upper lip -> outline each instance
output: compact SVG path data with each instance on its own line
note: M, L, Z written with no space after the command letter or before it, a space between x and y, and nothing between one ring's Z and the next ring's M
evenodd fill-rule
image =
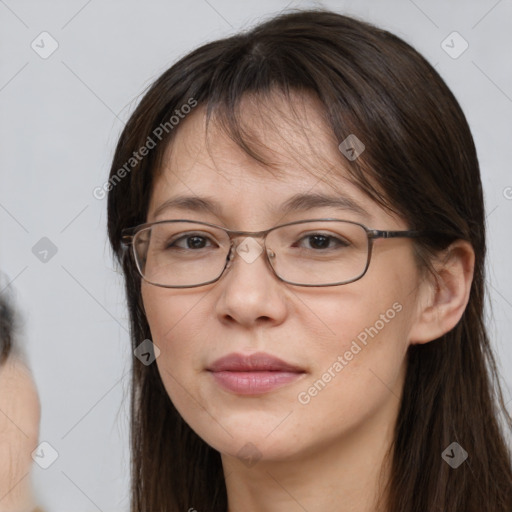
M260 352L247 355L233 353L218 359L206 369L213 372L228 371L240 372L261 371L281 371L301 373L305 371L304 370L267 353Z

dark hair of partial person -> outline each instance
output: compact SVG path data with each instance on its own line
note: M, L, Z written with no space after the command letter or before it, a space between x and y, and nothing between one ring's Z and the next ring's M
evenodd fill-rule
M507 512L512 511L512 475L510 450L505 440L505 429L512 429L512 419L506 411L497 367L484 322L486 236L484 204L478 160L472 135L459 103L437 72L418 52L397 36L357 19L327 11L287 12L234 36L208 43L185 56L158 78L146 92L122 132L112 161L111 178L165 121L192 97L206 109L208 121L214 120L250 156L265 164L260 143L244 129L241 100L249 96L265 104L274 92L292 103L297 94L312 95L320 102L325 122L338 142L353 133L366 143L366 150L353 162L340 155L340 164L362 190L381 205L399 214L414 229L431 232L427 237L413 240L422 269L430 270L432 257L457 239L471 243L476 257L469 302L458 325L439 339L408 348L406 377L391 450L391 475L386 488L386 511ZM183 420L166 393L156 365L133 364L131 397L132 511L181 511L190 509L219 512L227 510L227 496L220 454L206 443ZM131 328L132 350L151 334L141 301L141 282L129 252L122 249L121 230L146 222L151 191L169 141L179 129L178 125L108 193L108 232L111 245L124 273ZM466 449L470 457L455 470L441 458L442 451L454 441Z
M3 292L0 296L0 364L3 364L9 356L13 348L14 312L11 305L10 300Z

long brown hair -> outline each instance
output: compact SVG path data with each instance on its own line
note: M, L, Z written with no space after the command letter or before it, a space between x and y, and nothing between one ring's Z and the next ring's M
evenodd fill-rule
M415 241L418 252L426 258L459 238L470 242L475 251L476 261L469 303L458 325L443 337L423 345L412 345L408 352L405 386L390 453L392 462L386 505L388 512L482 512L510 512L512 508L512 473L510 452L502 428L512 429L512 419L506 411L497 370L483 320L484 295L485 219L478 160L470 129L456 99L433 67L407 43L390 33L353 18L326 11L300 11L280 15L244 33L203 45L180 60L155 81L141 100L122 133L112 162L108 200L108 231L112 248L124 271L131 326L132 350L151 334L141 301L140 280L129 254L121 246L121 229L145 223L152 184L169 141L180 127L169 122L176 110L193 102L206 106L208 119L215 118L248 155L263 161L253 140L244 132L239 102L250 93L264 101L267 94L276 92L292 101L290 93L312 94L321 102L325 119L339 143L352 133L365 142L367 150L351 163L340 154L340 167L348 168L356 184L376 201L398 213L415 229L444 233ZM132 512L200 510L219 512L227 511L227 498L220 454L195 434L177 412L165 390L156 365L145 366L134 361L131 397ZM467 450L469 457L457 470L450 467L440 455L454 441ZM133 159L134 150L150 145L149 140L157 144L142 158Z

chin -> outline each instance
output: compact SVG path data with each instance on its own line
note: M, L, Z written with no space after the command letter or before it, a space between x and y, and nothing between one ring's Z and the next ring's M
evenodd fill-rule
M276 431L269 435L275 428L276 424L274 421L271 426L266 424L259 428L251 427L250 422L235 429L229 424L223 424L224 428L233 436L229 436L224 430L221 436L216 436L211 430L211 426L209 432L197 432L206 443L223 455L240 459L242 463L246 459L252 460L271 461L278 461L291 460L298 455L300 448L296 441L294 441L294 437L283 431L278 434Z

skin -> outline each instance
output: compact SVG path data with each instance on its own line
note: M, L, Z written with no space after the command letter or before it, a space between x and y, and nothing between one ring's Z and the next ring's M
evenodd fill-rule
M36 507L31 487L30 474L33 461L30 455L38 443L40 418L41 414L39 396L31 372L24 362L15 356L10 356L8 360L0 366L0 512L30 512Z
M410 343L426 343L452 328L460 317L468 300L473 264L472 247L459 241L447 252L437 283L420 271L414 258L412 241L407 239L376 240L369 270L363 278L348 285L320 288L297 287L281 282L271 273L262 255L250 264L237 256L230 270L216 283L191 289L166 289L142 282L143 301L154 342L162 351L156 362L167 392L183 418L200 437L221 453L230 510L320 512L327 510L369 512L384 509L376 503L389 472L384 458L391 442L405 376L405 354ZM203 111L200 106L181 123L168 151L165 165L155 182L146 221L181 218L211 222L235 229L257 231L293 220L332 217L361 222L371 228L394 230L409 229L404 220L390 215L349 182L337 144L320 117L321 108L311 97L296 98L293 107L277 97L263 105L247 99L242 109L247 129L268 148L266 154L281 174L278 178L241 150L213 124L209 127L207 147ZM215 359L233 352L246 354L265 351L305 370L299 379L269 393L252 396L237 395L218 387L206 369ZM402 308L307 405L298 402L298 393L306 391L350 348L353 340L366 328L372 326L397 302ZM351 198L366 210L367 215L324 207L283 216L273 209L297 192L335 192ZM222 205L221 214L170 209L154 214L163 202L178 194L210 196ZM328 183L307 171L317 169L322 175L335 166L334 183ZM250 466L236 455L244 445L258 461Z

